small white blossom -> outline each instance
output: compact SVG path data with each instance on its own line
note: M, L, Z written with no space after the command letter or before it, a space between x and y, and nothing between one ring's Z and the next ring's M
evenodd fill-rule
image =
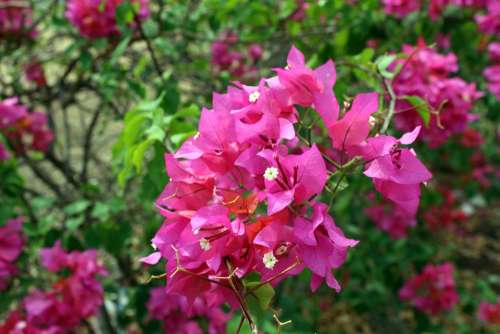
M194 135L193 139L194 137L194 140L196 140L200 137L200 133L198 132Z
M267 269L273 269L275 265L278 261L274 255L272 251L271 251L263 255L263 262L264 264Z
M254 103L259 99L260 95L261 94L257 91L255 91L250 94L249 95L248 99L250 103Z
M205 251L209 251L211 247L210 243L207 239L203 238L201 238L199 242L200 244L201 249Z
M272 181L278 177L279 172L277 168L275 167L268 167L265 171L263 176L264 176L265 179L269 181Z

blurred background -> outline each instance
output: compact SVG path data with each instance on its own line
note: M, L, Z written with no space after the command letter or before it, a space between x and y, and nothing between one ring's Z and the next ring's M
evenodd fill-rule
M427 129L413 148L434 176L423 188L418 216L410 219L382 202L368 179L349 175L340 181L329 211L347 236L360 241L335 275L342 286L340 294L324 285L315 293L310 292L308 270L277 285L271 303L282 322L292 322L276 329L273 312L259 312L262 333L498 333L500 329L500 184L499 180L500 54L500 8L496 0L321 0L317 1L173 0L0 0L0 333L196 333L236 333L240 318L238 310L223 316L221 328L215 329L208 325L214 316L201 313L189 317L183 305L152 292L165 284L163 265L146 266L138 260L152 252L151 240L163 221L153 203L168 182L163 154L175 151L186 139L196 134L201 107L210 107L213 92L224 92L233 81L255 86L262 77L274 76L273 68L285 66L289 49L293 44L305 54L308 67L314 68L331 58L336 63L337 81L333 89L341 107L360 92L375 91L388 103L387 86L405 103L396 104L396 118L390 132L399 138L407 123L417 122ZM430 300L453 299L449 307L428 310L404 298L399 290L414 277L424 277L415 290L425 290L439 277L428 265L450 264L454 298L430 291ZM42 303L69 289L92 290L92 295L65 305L72 315L70 304L79 308L74 320L53 317L63 313ZM182 318L189 326L180 329L165 324ZM58 241L63 248L47 251ZM410 112L418 121L404 119Z

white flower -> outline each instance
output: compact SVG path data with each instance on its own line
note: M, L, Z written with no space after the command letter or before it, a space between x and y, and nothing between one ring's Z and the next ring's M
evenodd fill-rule
M273 269L275 265L278 261L274 255L272 251L271 251L263 255L263 262L264 264L267 269Z
M205 251L206 251L210 250L211 246L209 241L207 239L203 238L201 238L199 242L200 244L201 249Z
M272 181L278 177L279 172L277 168L275 167L268 167L265 171L263 176L264 176L265 179L269 181Z
M254 103L259 99L260 95L261 94L257 91L255 91L250 94L249 95L248 99L250 103Z

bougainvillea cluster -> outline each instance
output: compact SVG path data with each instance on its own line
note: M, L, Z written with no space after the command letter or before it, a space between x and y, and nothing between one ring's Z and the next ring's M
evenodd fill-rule
M98 276L107 275L106 271L102 265L97 259L97 254L95 250L65 252L58 241L53 247L40 250L42 265L50 272L58 273L60 276L50 291L35 290L25 297L19 309L11 313L4 323L0 328L0 333L67 333L72 332L81 325L82 321L94 315L103 302L103 291L101 283L97 280ZM63 276L63 271L69 274Z
M415 227L417 224L415 214L411 214L404 210L402 208L387 201L382 201L379 203L373 204L365 210L366 215L375 223L377 227L386 232L394 239L398 239L406 237L408 232L407 229L411 227Z
M108 0L104 2L100 0L67 0L66 18L76 27L81 35L90 39L115 36L120 34L119 28L116 21L117 9L120 5L124 4L125 0ZM136 16L137 20L145 20L149 15L149 0L132 0L132 5L138 5L137 14Z
M421 273L408 280L400 290L399 295L402 300L410 303L416 308L421 311L431 315L435 315L441 312L451 310L458 301L459 296L456 290L453 274L453 267L451 263L447 262L440 265L434 265L430 264L426 265Z
M227 31L217 40L211 45L211 64L213 64L218 71L228 71L231 76L238 78L246 76L251 76L256 74L256 69L255 64L261 59L263 51L260 45L256 43L249 45L246 50L246 54L237 50L238 35L231 31Z
M33 60L25 65L24 70L25 76L28 81L33 82L38 88L46 86L47 82L44 70L42 65L39 61Z
M26 38L34 38L37 34L34 25L33 27L32 10L28 2L7 0L0 0L0 39L5 38L11 39Z
M46 115L41 112L29 112L27 107L19 103L18 98L9 98L0 102L0 132L6 139L9 144L17 155L22 155L31 150L46 152L53 139L53 132L48 128Z
M151 317L162 322L165 333L174 334L203 334L204 332L196 320L203 317L208 323L208 334L226 334L226 324L230 318L230 314L225 314L221 308L212 306L210 301L202 297L196 298L191 306L184 296L176 294L168 294L163 287L158 287L150 290L150 298L147 305L148 310Z
M500 42L494 42L489 45L488 49L489 53L490 64L484 71L484 76L488 83L488 90L500 101ZM498 20L500 21L500 17Z
M187 304L192 305L199 296L210 301L214 306L224 302L244 308L242 300L246 295L245 280L249 273L259 273L262 283L276 284L288 276L296 275L307 268L312 272L311 288L314 292L322 282L339 291L341 287L331 272L345 261L348 249L358 242L347 238L328 213L329 207L320 201L330 176L342 173L346 165L359 163L365 166L365 175L372 179L376 189L386 198L408 212L415 213L419 202L420 184L431 176L412 150L400 146L412 143L419 133L420 127L398 139L387 135L370 136L370 116L378 110L378 96L374 93L359 94L340 121L338 105L332 89L337 76L332 60L313 70L307 67L303 56L294 46L289 53L286 67L274 69L278 76L262 79L257 86L235 85L225 94L213 94L213 109L202 110L198 133L184 143L176 153L164 156L170 181L155 204L166 220L151 242L158 251L142 260L150 264L166 259L167 294L178 294L186 297ZM319 116L329 135L323 137L332 144L328 155L298 133L301 121L297 106Z
M483 301L479 304L478 311L478 318L488 324L495 325L500 325L500 300L495 303L491 303Z
M13 275L17 274L18 270L16 264L16 262L22 251L24 243L24 239L22 231L23 217L8 220L6 224L0 228L0 291L4 290L8 285L10 280Z
M467 7L474 7L479 8L485 5L487 0L432 0L428 1L420 0L381 0L382 4L383 4L385 13L401 18L418 11L428 2L428 13L432 20L436 20L441 16L448 6Z
M458 204L457 197L451 189L441 187L440 192L443 200L438 204L432 205L426 209L423 215L423 219L429 228L433 231L444 229L457 231L463 228L462 224L466 222L468 218L465 212L464 213Z
M421 137L432 149L441 145L452 135L463 133L467 128L470 122L478 118L470 113L474 102L483 95L477 91L474 83L468 83L458 77L451 77L452 73L458 70L457 57L452 53L443 56L427 46L422 40L416 47L404 45L402 52L408 56L404 59L398 59L393 64L394 68L400 67L400 71L393 80L393 88L398 97L396 108L396 126L403 131L408 131L418 125L423 126ZM427 125L418 111L420 106L411 103L405 98L409 96L417 96L430 105L430 118Z

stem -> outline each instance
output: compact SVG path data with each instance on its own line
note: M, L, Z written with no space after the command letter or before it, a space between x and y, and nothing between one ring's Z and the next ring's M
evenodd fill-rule
M248 308L244 299L237 288L233 279L234 276L230 276L228 280L229 284L235 295L237 299L243 314L247 321L251 330L252 334L256 334L258 333L257 328L248 310ZM225 262L228 270L228 272L232 272L232 266L229 260L227 258Z
M381 130L382 133L386 133L387 130L389 126L395 112L395 105L397 97L396 96L394 92L390 83L385 79L384 78L383 82L386 89L388 93L390 98L389 105L389 110L384 122L383 126Z
M139 18L137 14L135 17L135 21L142 39L146 42L147 48L150 54L155 69L160 78L165 85L165 82L163 78L163 72L161 68L153 48L152 44L150 40L145 33L140 19Z

